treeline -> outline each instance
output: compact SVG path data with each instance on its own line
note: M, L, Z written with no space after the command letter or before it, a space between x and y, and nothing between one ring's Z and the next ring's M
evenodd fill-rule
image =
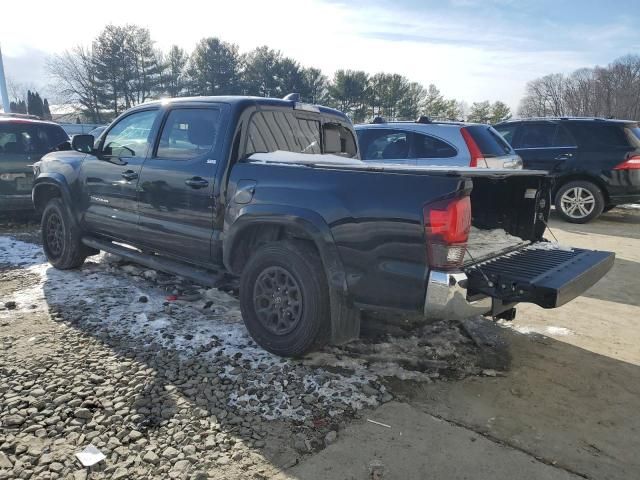
M465 116L466 105L454 99L446 99L433 84L426 87L399 74L379 73L372 75L363 71L339 70L330 78L317 68L303 66L295 60L264 45L242 55L237 45L213 37L202 39L191 53L173 45L166 53L155 48L149 30L135 25L109 25L99 34L90 47L78 46L51 59L48 66L50 73L57 81L56 93L68 103L81 105L84 114L94 122L105 122L130 107L150 99L166 96L173 97L195 95L252 95L270 97L282 97L291 92L299 93L304 101L332 106L346 112L356 123L381 115L390 119L413 119L421 115L439 118L460 119ZM500 115L500 119L510 115L508 107L501 102L491 105L486 101L471 105L470 115L483 121L490 121Z
M609 117L640 120L640 55L628 55L617 59L605 67L582 68L568 75L557 73L544 76L527 83L526 94L520 104L519 113L522 117L541 116L586 116Z
M42 99L39 93L34 91L28 90L26 99L10 101L10 106L11 112L16 113L35 115L46 120L51 120L52 116L50 110L48 101L46 98Z

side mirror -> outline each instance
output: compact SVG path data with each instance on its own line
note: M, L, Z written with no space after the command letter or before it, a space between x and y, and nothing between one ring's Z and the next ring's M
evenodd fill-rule
M85 134L74 135L71 141L71 149L84 153L91 153L94 148L94 139L93 135Z

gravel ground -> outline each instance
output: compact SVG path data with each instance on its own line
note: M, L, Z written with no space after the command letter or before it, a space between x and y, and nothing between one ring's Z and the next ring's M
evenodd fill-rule
M209 289L105 255L91 257L81 270L63 272L50 268L43 258L34 224L3 228L0 244L0 479L13 478L101 478L268 478L333 443L350 421L395 397L389 387L395 378L424 382L443 381L482 373L477 348L458 323L447 322L394 329L394 336L377 331L343 347L329 347L304 359L284 360L257 348L244 329L232 283L224 290ZM74 455L91 443L106 455L106 460L88 469L82 467Z

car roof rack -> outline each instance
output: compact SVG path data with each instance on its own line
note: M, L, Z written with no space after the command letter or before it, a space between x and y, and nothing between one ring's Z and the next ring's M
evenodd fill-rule
M387 123L385 119L384 118L380 116L375 116L377 117L374 117L371 123L374 124L380 124Z
M300 102L301 98L300 94L298 93L290 93L283 97L283 101L284 100L295 102Z
M417 123L428 124L433 123L430 117L425 115L421 115L414 121Z

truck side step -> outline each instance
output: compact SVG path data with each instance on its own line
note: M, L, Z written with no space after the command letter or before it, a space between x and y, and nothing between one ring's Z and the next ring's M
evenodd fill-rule
M202 285L215 288L225 281L225 273L195 267L164 257L152 254L146 254L134 249L119 245L109 241L97 239L92 237L82 237L82 243L86 246L114 254L133 262L141 264L147 267L183 277Z

